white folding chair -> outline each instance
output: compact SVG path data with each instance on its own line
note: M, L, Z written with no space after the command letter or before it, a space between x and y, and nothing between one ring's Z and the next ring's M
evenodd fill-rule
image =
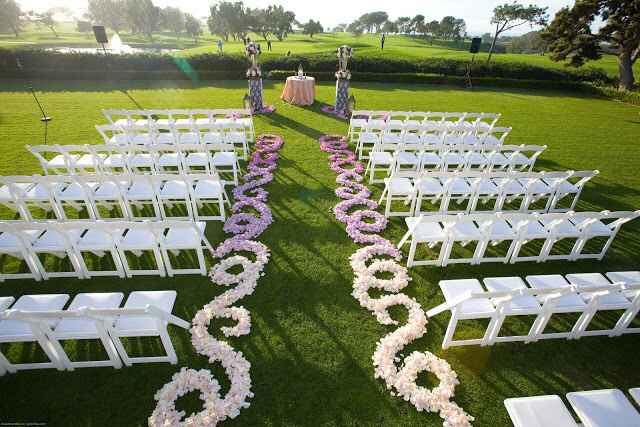
M182 151L178 145L174 144L157 144L150 149L154 154L157 172L161 174L181 174L185 173L184 168L184 160Z
M0 350L0 375L6 372L14 373L19 370L47 368L55 368L61 371L66 368L57 352L42 330L37 320L32 320L25 316L20 316L20 311L33 312L43 312L61 310L68 301L69 296L65 294L51 294L47 295L23 295L10 309L0 313L0 343L24 343L37 342L40 346L49 360L48 362L22 363L11 363ZM49 326L57 325L57 319L47 320Z
M212 165L211 169L217 171L219 174L224 173L231 173L232 177L232 181L234 185L238 185L238 178L240 170L240 167L237 155L232 144L220 144L218 143L212 144L206 143L205 148L206 152L209 153L210 160Z
M585 427L634 427L640 425L640 414L633 406L621 390L615 389L610 389L606 390L598 390L575 392L567 393L566 397Z
M190 184L184 175L173 175L163 174L161 175L154 175L149 178L154 188L157 198L161 216L164 219L174 219L193 220L194 216L192 204L190 197L191 192L189 186Z
M209 250L213 255L213 250L204 233L206 227L206 223L202 221L191 222L167 221L155 225L155 230L158 236L161 251L164 258L164 263L169 277L179 274L196 274L207 275L206 263L204 256L204 249ZM171 261L170 253L177 257L181 251L194 251L196 256L198 267L194 267L178 268L174 267Z
M75 296L69 306L62 314L61 318L55 327L49 327L45 322L44 327L47 336L56 349L66 369L72 370L76 368L112 366L117 369L121 368L122 364L115 347L109 336L106 328L103 322L109 322L113 323L114 319L107 317L103 319L89 315L89 308L96 310L118 308L124 298L123 293L81 293ZM104 360L94 360L72 361L63 348L61 342L70 340L100 340L108 358Z
M416 172L396 172L389 178L384 178L385 187L378 203L381 204L386 198L385 207L385 217L398 216L413 216L415 189L412 179L416 177ZM405 205L409 205L409 209L395 211L393 208L393 201L402 201Z
M365 176L369 173L369 184L378 183L383 183L385 178L376 178L376 173L384 170L385 176L389 176L394 167L394 154L398 146L393 143L387 144L383 143L379 143L374 145L369 154L369 160L365 172Z
M36 146L26 145L25 148L33 154L38 160L42 168L45 175L49 175L50 171L54 174L66 173L70 173L73 169L72 165L68 163L71 160L78 160L75 158L68 158L58 144L50 146L42 145ZM51 156L51 154L54 156L50 159L44 156Z
M76 176L75 181L84 188L85 195L87 194L93 209L93 218L97 220L104 219L119 219L124 220L129 219L129 212L124 196L124 192L128 185L129 179L127 175L95 174L97 175ZM104 209L108 211L108 216L103 215L102 210ZM120 211L118 215L116 208Z
M23 241L28 245L28 249L32 255L33 262L37 267L43 279L48 280L49 278L66 277L84 278L83 270L74 250L72 242L72 237L65 232L57 222L35 222L33 223L16 223L15 227L23 233ZM57 270L52 271L47 268L50 264L46 255L52 255L61 260L68 259L71 270L59 271L60 263L51 266Z
M225 183L215 174L191 174L184 177L189 183L189 188L193 214L196 221L218 220L224 221L226 217L225 212L225 204L230 205L229 199L224 188ZM203 213L204 209L210 210ZM217 215L216 211L217 206Z
M579 427L579 424L575 422L571 413L567 408L559 396L555 395L540 396L504 399L504 404L513 423L514 427Z
M116 182L119 186L123 195L127 211L127 217L133 220L138 219L147 219L160 220L162 216L155 187L154 188L152 175L129 175L127 176L122 176L122 182L119 178ZM148 213L150 207L154 215L141 215L144 213Z
M96 125L95 127L98 132L102 137L105 144L122 145L128 145L129 141L127 135L122 128L122 127L111 124L107 125Z
M177 364L177 356L167 330L169 324L173 324L184 329L191 327L189 323L171 314L177 294L176 291L137 291L130 294L123 308L115 310L105 310L95 311L94 314L103 315L118 315L113 327L109 327L109 333L115 345L122 360L127 367L135 363L143 363L166 362ZM163 345L166 355L158 356L130 357L122 343L122 338L133 337L155 337L159 337Z
M223 126L224 138L224 142L228 144L232 144L237 150L239 149L241 154L241 158L246 161L248 160L249 152L247 134L245 126L236 122L232 122Z
M75 223L71 223L61 224L61 226L70 236L71 242L83 273L84 277L88 278L100 276L116 276L121 278L125 278L125 271L116 246L116 238L123 231L118 226L118 222L91 222ZM90 269L86 258L90 252L101 260L99 264L103 264L102 259L103 261L108 253L111 259L110 265L114 266L111 270L103 268L97 269Z
M130 278L136 275L159 275L161 278L166 276L164 264L157 237L155 232L153 223L147 222L130 222L126 223L122 223L122 234L118 233L116 244L126 277ZM155 263L155 267L141 264L145 261L142 257L145 253L150 253L152 259ZM127 257L127 253L130 253L138 259L138 266L143 268L134 268Z
M3 257L2 263L2 267L12 264L5 258L8 256L12 257L21 262L24 262L28 270L27 272L8 272L0 268L0 282L9 279L32 279L38 281L42 279L38 265L33 258L34 254L30 251L30 243L24 240L31 235L26 236L19 230L17 230L11 222L3 223L0 222L0 253Z
M398 244L398 250L406 243L410 243L410 247L407 262L407 267L422 265L442 265L444 260L444 256L448 248L448 239L449 229L456 223L451 217L447 218L438 216L429 217L422 216L418 217L410 217L405 219L408 230ZM440 245L440 250L436 249L438 256L416 260L416 250L419 243L425 244L431 250Z

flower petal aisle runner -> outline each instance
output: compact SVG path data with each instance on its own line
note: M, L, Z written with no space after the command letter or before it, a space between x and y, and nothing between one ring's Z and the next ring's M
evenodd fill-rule
M277 152L283 144L282 138L274 135L261 135L256 142L255 149L247 167L248 173L243 176L244 183L233 190L235 202L232 208L233 215L225 222L224 231L235 235L223 242L215 251L214 255L222 260L211 268L210 277L215 284L226 286L236 285L205 305L192 319L191 340L197 352L207 357L210 363L220 362L230 380L230 389L223 399L220 395L220 386L209 370L196 370L184 368L173 376L172 380L155 394L157 405L148 421L150 426L212 426L228 418L235 418L242 408L249 407L248 399L254 396L251 390L250 365L241 352L235 351L228 343L216 339L207 331L212 318L232 319L238 323L234 326L220 328L226 337L247 335L251 330L251 314L243 307L232 307L234 303L244 297L253 293L270 255L267 246L255 240L272 222L271 209L266 205L268 192L261 187L272 181L276 163L279 157ZM185 413L176 409L175 403L178 398L194 390L200 391L200 397L203 402L203 410L184 419ZM255 257L255 261L243 256L239 252L251 252ZM230 268L242 266L241 273L229 273Z
M399 369L394 362L400 360L396 355L409 343L425 335L427 318L420 304L414 299L400 292L408 285L410 278L405 267L396 262L401 258L400 252L391 242L377 234L387 227L387 219L375 210L379 206L370 197L371 191L362 183L364 167L349 148L345 138L341 136L322 136L319 141L321 150L330 153L330 168L338 174L336 181L340 186L334 193L343 200L334 207L334 213L337 219L346 224L346 233L357 243L368 245L354 253L349 260L355 275L352 294L365 309L371 310L381 324L394 325L398 323L392 319L388 311L391 306L402 305L408 310L408 322L380 340L372 358L375 369L375 377L383 379L392 393L409 401L420 411L437 412L443 418L445 427L464 427L471 426L472 417L451 400L458 382L457 375L446 361L429 352L414 352L404 359L404 363ZM432 390L417 385L416 380L419 373L425 371L433 373L441 383ZM393 293L376 298L369 296L369 290L375 288ZM392 275L392 279L379 279L376 274L387 273Z

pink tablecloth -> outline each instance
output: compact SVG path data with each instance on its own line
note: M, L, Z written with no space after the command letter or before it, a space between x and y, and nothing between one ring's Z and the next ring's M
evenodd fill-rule
M311 105L314 103L315 93L315 79L311 77L298 78L297 76L292 76L287 78L281 97L282 100L295 105Z

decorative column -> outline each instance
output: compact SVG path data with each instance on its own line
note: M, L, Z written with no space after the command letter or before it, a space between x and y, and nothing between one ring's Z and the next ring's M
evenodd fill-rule
M249 96L251 103L252 114L265 113L269 113L275 111L275 107L271 106L265 107L263 104L263 87L261 75L261 70L258 65L257 60L257 56L261 54L261 50L260 45L254 42L250 42L245 46L246 55L251 59L251 64L246 74L248 80L249 90Z
M349 101L349 81L351 77L351 73L348 69L349 60L352 56L352 49L350 46L344 45L337 49L338 65L338 69L335 74L336 78L336 89L335 104L332 106L327 106L323 108L324 112L332 114L342 118L346 118L350 115L348 99Z

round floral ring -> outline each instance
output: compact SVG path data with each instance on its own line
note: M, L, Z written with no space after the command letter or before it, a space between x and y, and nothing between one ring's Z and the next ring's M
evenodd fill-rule
M210 276L213 281L221 285L229 285L242 282L243 281L255 281L259 276L262 268L262 264L257 264L245 257L240 255L235 255L222 260L213 266L210 272ZM234 274L228 272L229 269L236 266L242 266L242 272Z
M214 410L212 403L220 400L220 385L208 370L197 370L183 368L178 373L174 374L171 381L163 386L155 395L155 399L158 403L148 421L149 426L159 427L170 426L194 426L215 425L219 420L219 415ZM175 405L177 399L193 391L201 391L200 397L204 403L204 408L201 412L194 414L183 420L185 415L184 411L177 411Z

